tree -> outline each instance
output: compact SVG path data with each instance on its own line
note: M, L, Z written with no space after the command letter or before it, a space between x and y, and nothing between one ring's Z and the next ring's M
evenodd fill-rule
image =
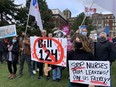
M81 24L85 16L85 14L84 13L80 13L77 17L75 21L74 22L73 26L72 27L72 28L75 32L78 28L79 30L79 27ZM90 17L87 16L83 24L84 25L86 25L89 32L90 31L94 29L94 27L92 25L92 19L91 21Z
M19 9L19 6L21 5L18 5L14 4L14 0L0 0L0 12L1 18L0 16L1 21L0 22L0 26L6 25L10 23L10 24L15 23L15 19L14 18L16 15Z
M54 26L52 22L52 11L49 9L45 0L38 0L39 4L38 2L40 11L43 24L44 29L46 29L49 33L51 30ZM30 2L32 0L27 0L26 2L26 6L25 7L21 7L19 12L16 18L18 21L19 19L18 28L18 32L21 33L21 31L25 31L25 29L27 20L28 12L29 12ZM29 24L28 30L29 31L27 31L29 35L35 35L33 34L40 35L41 32L40 31L37 25L34 17L32 16L30 16L29 18L29 22L28 26ZM25 27L23 27L24 25Z

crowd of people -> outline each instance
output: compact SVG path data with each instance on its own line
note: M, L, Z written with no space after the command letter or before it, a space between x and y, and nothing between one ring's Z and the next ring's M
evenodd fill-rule
M51 65L46 63L41 63L36 61L32 61L31 59L30 42L30 37L23 32L21 37L13 37L12 39L8 40L9 39L4 39L0 40L0 64L4 63L3 62L3 57L7 62L7 63L9 74L8 79L14 79L16 76L17 73L17 77L20 78L23 76L24 63L26 62L28 66L28 70L30 77L34 78L33 77L37 70L39 72L38 77L39 81L45 74L46 80L49 80L50 78L51 77L53 81L59 82L61 80L63 67L55 65ZM112 62L114 62L116 57L116 37L113 38L112 41L109 41L106 33L105 32L101 32L98 37L97 40L91 40L93 39L89 37L88 32L86 28L83 28L81 31L77 30L75 34L72 37L71 35L70 42L71 46L68 46L72 48L71 50L68 50L67 55L67 68L69 71L69 66L68 61L71 60L84 60L95 61L93 60L100 61L109 61L112 66ZM52 33L47 34L47 31L45 30L41 31L42 37L49 37L62 38L66 38L66 37L62 32L58 32L53 35ZM90 84L91 85L77 83L73 83L69 81L68 82L68 87L94 87L94 86ZM18 62L20 66L18 70L20 71L18 73L17 71L17 66ZM50 75L50 71L52 71L52 75ZM69 79L68 77L67 75L67 79ZM100 87L102 86L98 86L96 87ZM69 75L70 77L70 74Z

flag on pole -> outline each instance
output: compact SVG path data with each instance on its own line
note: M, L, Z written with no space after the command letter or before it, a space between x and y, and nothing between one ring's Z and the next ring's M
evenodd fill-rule
M95 3L100 6L107 10L109 10L111 13L112 11L112 13L115 17L116 20L116 0L94 0L94 4Z
M89 16L93 14L96 13L96 8L91 8L85 7L85 13L88 17Z
M39 28L42 32L43 28L40 12L39 10L38 1L36 0L31 0L29 12L29 16L30 15L34 16L37 23L37 26L39 26Z

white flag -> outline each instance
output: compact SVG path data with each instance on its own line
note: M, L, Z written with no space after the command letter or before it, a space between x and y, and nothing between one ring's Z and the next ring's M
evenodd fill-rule
M39 10L38 1L36 0L31 0L29 14L33 16L34 16L38 26L39 26L39 27L42 32L43 28L40 12Z
M116 20L116 0L94 0L94 4L95 3L100 6L107 10L111 11L112 13L115 17Z

